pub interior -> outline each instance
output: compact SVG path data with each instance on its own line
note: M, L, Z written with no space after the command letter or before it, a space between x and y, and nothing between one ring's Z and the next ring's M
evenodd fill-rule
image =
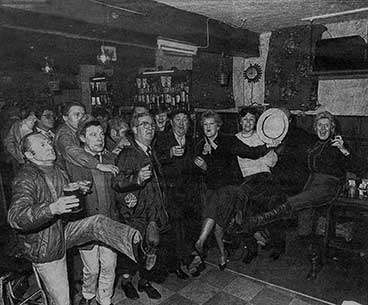
M271 0L267 1L233 0L192 1L162 0L3 0L0 4L0 138L0 305L41 304L139 304L278 304L282 305L325 304L368 304L368 138L365 133L368 128L368 6L366 0Z

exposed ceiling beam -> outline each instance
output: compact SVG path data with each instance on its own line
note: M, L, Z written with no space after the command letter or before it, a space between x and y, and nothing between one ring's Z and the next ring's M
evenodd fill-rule
M1 27L10 29L36 33L52 35L61 36L66 38L86 40L93 41L95 41L103 43L109 43L117 45L128 46L147 49L155 50L157 48L147 45L139 44L135 43L125 42L115 40L105 39L87 36L76 34L68 33L59 31L39 29L27 27L19 26L3 23L1 24L0 25Z
M308 17L301 19L303 21L312 21L320 19L324 19L329 18L342 16L350 14L354 14L363 12L368 11L368 7L364 7L364 8L355 9L353 10L349 10L333 13L326 14Z

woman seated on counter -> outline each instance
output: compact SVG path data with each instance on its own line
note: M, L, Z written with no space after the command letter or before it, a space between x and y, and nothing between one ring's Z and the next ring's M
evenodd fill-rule
M236 156L239 155L251 159L257 159L266 155L270 150L264 145L259 145L255 147L251 147L237 140L232 136L225 136L219 133L222 122L218 114L213 111L207 111L202 114L201 123L204 133L204 137L197 143L196 150L197 156L194 161L197 166L201 169L205 184L207 189L206 194L206 203L204 209L204 219L200 236L195 245L197 251L202 255L204 244L211 231L215 226L215 236L220 252L219 268L223 270L226 266L227 261L224 249L223 237L224 231L232 218L237 211L243 209L247 201L247 193L243 191L238 185L241 181L241 175Z
M278 160L278 156L273 149L260 158L254 159L250 159L246 157L236 156L243 178L241 186L248 195L249 199L247 206L247 213L252 214L258 214L266 211L282 199L277 196L278 192L274 183L271 171ZM254 107L245 107L239 113L239 122L242 130L235 135L237 139L246 145L253 147L261 146L265 144L259 136L256 129L257 121L259 117L259 111ZM257 254L257 241L264 246L271 241L276 244L276 235L271 233L279 231L278 228L262 228L253 234L255 238L248 239L248 255L243 261L248 264Z

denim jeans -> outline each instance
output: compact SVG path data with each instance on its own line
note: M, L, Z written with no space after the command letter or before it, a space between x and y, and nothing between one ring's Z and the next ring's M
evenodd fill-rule
M79 220L67 223L64 229L66 248L70 248L75 246L80 245L93 241L99 241L109 246L126 255L135 261L138 256L138 251L142 237L138 231L131 227L112 220L106 216L100 215L96 215ZM62 259L46 263L38 264L33 264L38 272L45 288L45 291L52 305L70 305L69 288L65 255Z
M85 299L90 300L96 297L97 302L102 305L110 305L113 292L117 255L115 251L107 247L100 245L94 245L92 249L86 250L79 250L83 264L83 277L82 294Z

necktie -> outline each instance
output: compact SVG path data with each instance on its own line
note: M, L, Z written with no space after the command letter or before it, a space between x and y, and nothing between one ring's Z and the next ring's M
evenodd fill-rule
M93 156L99 161L97 162L102 163L102 156L99 154L97 154Z
M146 152L151 159L152 159L152 149L149 145L146 150Z

